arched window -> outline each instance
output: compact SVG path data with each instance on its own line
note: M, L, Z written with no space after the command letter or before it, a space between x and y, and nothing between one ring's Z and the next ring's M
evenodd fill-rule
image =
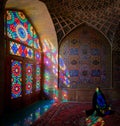
M30 22L27 17L22 11L14 10L6 10L5 17L5 27L6 45L7 51L6 53L9 60L8 59L9 69L10 71L9 71L7 70L8 75L10 73L10 82L7 83L10 83L11 91L10 90L11 98L12 99L16 99L23 96L28 95L29 95L35 92L39 92L41 87L41 63L41 47L40 43L39 38L36 31Z

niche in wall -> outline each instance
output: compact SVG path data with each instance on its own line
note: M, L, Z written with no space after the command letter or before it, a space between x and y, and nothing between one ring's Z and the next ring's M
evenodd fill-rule
M89 26L85 24L83 24L69 34L61 43L59 51L59 87L62 88L90 88L88 87L94 88L97 86L104 87L102 88L107 88L111 87L111 47L108 41L101 33Z

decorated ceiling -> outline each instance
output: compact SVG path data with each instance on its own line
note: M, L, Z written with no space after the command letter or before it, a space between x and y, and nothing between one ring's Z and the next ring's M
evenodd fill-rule
M108 40L111 43L113 52L114 51L120 51L120 1L118 0L41 0L39 1L43 1L47 6L52 18L55 27L56 33L57 31L57 36L59 44L60 44L64 37L68 34L73 30L83 23L85 23L102 33Z

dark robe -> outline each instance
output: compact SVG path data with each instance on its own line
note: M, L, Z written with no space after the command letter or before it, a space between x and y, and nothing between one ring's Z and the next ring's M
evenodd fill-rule
M99 116L104 116L110 114L111 114L112 110L111 112L111 107L107 105L107 103L104 95L100 89L101 88L96 88L96 90L93 96L92 103L92 109L86 111L86 113L88 116L94 114L92 113L96 111L96 114Z
M97 114L101 116L104 115L107 108L107 105L105 97L101 90L98 88L98 90L96 90L93 96L92 104L93 110L97 112Z

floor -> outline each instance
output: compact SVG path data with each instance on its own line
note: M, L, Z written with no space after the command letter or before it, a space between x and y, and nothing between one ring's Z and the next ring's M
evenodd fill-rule
M92 103L85 103L73 101L68 101L70 102L63 102L54 104L43 116L36 121L35 122L32 126L92 126L96 124L96 126L100 125L102 126L101 123L105 123L105 125L103 126L120 126L120 102L118 101L110 102L112 103L108 105L111 105L111 111L108 111L107 112L105 116L103 117L98 116L94 114L88 117L86 114L86 110L89 110L90 113L92 108ZM86 118L88 119L86 122ZM111 112L111 115L110 113Z
M0 120L0 126L29 126L39 118L53 105L56 105L53 103L56 103L52 100L41 100L43 101L39 101L33 104L26 108L21 110L22 111L18 111L15 113L8 113L3 116ZM120 112L120 101L116 102L112 102L115 104L112 104L112 110L115 110L116 112ZM65 102L67 101L62 101Z
M54 102L53 100L43 100L45 101L41 100L43 101L39 101L24 109L15 113L7 113L3 118L2 116L0 126L29 126L41 116L45 112L51 107Z

